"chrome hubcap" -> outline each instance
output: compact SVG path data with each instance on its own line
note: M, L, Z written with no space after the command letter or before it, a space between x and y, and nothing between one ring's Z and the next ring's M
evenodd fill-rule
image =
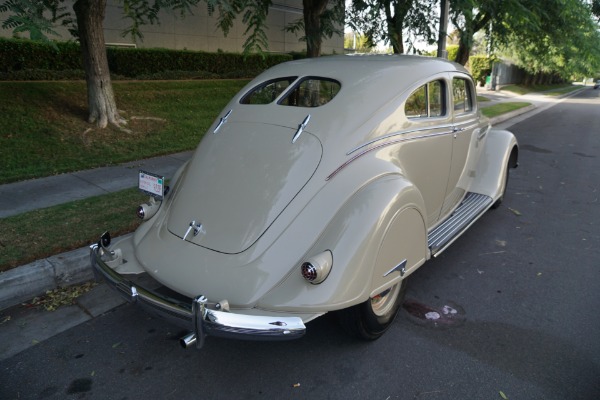
M379 294L371 298L371 307L374 314L379 317L384 316L392 310L400 290L400 284L397 284Z

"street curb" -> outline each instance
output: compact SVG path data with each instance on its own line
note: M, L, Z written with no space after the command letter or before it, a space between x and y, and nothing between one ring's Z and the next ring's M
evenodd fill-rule
M0 274L0 311L41 295L52 289L83 283L93 279L93 274L89 260L89 247L85 247L56 255L27 264L7 271Z

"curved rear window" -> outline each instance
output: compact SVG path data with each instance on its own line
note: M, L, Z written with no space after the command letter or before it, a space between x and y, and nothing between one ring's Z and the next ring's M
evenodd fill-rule
M339 92L341 88L341 84L337 81L325 78L309 77L304 79L285 95L285 96L278 104L287 106L306 107L318 107L326 104L332 100Z
M256 105L273 103L281 94L287 90L283 97L278 103L279 105L301 107L318 107L328 103L338 94L341 88L341 84L337 81L328 78L308 77L302 79L290 89L290 86L298 77L283 77L265 82L251 89L240 101L241 104L252 104Z
M268 81L254 88L241 99L240 104L270 104L285 90L289 87L289 85L297 79L297 77L286 77Z

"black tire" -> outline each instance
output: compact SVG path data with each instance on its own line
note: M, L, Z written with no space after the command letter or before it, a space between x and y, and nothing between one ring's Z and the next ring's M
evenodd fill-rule
M392 324L404 300L407 284L405 279L400 282L381 294L362 303L346 309L338 311L337 315L341 326L348 334L357 338L370 341L375 340L382 336ZM387 296L394 296L389 298L386 299Z

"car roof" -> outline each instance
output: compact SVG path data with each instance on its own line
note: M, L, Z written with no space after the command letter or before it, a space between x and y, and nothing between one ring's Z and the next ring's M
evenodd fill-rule
M260 77L264 79L272 79L283 76L318 76L332 78L339 80L344 84L360 85L371 84L377 80L385 82L385 85L389 85L391 79L397 88L401 86L408 87L414 82L439 73L448 72L460 72L468 74L467 70L460 64L439 58L408 55L347 55L343 56L328 56L316 58L303 59L284 63L271 68Z

